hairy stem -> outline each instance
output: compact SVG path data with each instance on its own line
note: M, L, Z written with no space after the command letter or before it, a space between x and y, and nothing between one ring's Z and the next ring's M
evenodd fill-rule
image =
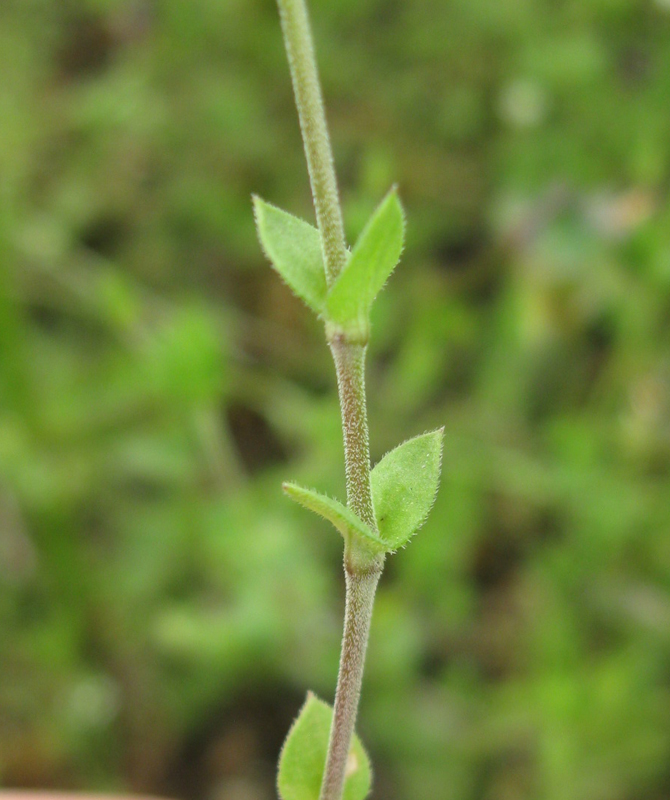
M374 558L356 548L355 542L349 541L345 549L346 599L344 630L332 726L320 800L341 800L352 736L354 731L363 675L365 657L376 588L383 566L383 556ZM364 380L365 346L351 343L339 336L331 340L330 344L336 368L343 429L348 506L375 531L377 527L372 500L370 477L369 442Z
M278 0L282 28L290 69L305 151L323 253L328 285L332 284L346 263L347 252L332 152L326 121L307 9L304 0Z
M347 769L352 736L354 731L361 688L366 650L372 614L375 591L381 572L381 565L363 573L346 570L346 603L344 629L337 688L327 761L319 800L341 800Z
M348 343L342 336L336 336L330 343L336 370L342 419L348 506L376 532L377 527L373 507L370 478L369 438L365 391L365 345Z
M282 27L300 122L323 253L327 282L330 287L346 264L347 252L332 154L305 0L278 0ZM328 752L319 800L341 800L360 694L364 663L376 587L383 567L383 556L371 556L351 538L345 549L346 597L345 620L341 657ZM368 426L366 409L364 372L365 346L349 342L339 334L329 341L336 368L343 428L348 506L373 529L377 529L371 493Z

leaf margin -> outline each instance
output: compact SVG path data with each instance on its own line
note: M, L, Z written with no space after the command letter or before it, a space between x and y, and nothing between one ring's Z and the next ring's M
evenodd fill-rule
M386 544L381 537L377 534L350 509L339 501L315 490L309 489L292 482L283 482L282 487L283 492L294 501L331 523L341 533L346 543L350 534L353 533L362 539L363 543L376 554L388 552Z
M388 553L393 553L405 547L411 539L425 523L435 502L439 490L444 444L444 436L445 426L409 438L384 454L371 471L371 479L373 502L376 520L380 538L386 543ZM395 494L398 490L398 482L393 486L379 487L380 475L384 474L384 466L379 470L380 465L388 466L393 457L400 455L402 449L427 437L436 437L438 445L436 465L434 463L434 487L431 500L413 524L412 530L402 536L396 536L390 541L384 534L384 525L380 518L379 498L392 489Z
M305 721L305 715L314 710L321 714L325 710L329 711L328 737L332 722L333 708L311 691L308 691L304 701L283 742L279 758L276 783L276 787L281 800L318 800L318 796L308 797L302 792L297 798L291 791L292 796L287 796L285 792L286 786L282 786L282 770L285 766L286 751L291 745L291 741L300 723ZM350 754L355 751L362 757L362 764L364 768L363 779L366 784L363 794L359 793L353 794L351 785L346 776L343 793L343 800L364 800L370 793L373 781L373 770L369 756L358 735L354 732L351 743ZM324 736L323 749L324 772L327 755L328 738Z
M326 317L332 325L344 332L350 341L368 341L370 328L369 317L374 301L399 263L404 249L406 218L395 184L379 203L366 223L352 250L342 271L328 290L325 305ZM379 244L372 256L376 256L377 262L387 262L383 269L371 269L369 264L375 260L368 251L376 235L380 235L376 229L386 224L395 227L396 243L379 256ZM363 293L359 290L368 283L368 291Z
M328 290L321 246L321 237L318 229L305 220L284 210L254 194L252 200L257 236L264 254L284 283L318 316L323 316ZM277 245L268 234L268 214L274 216L276 222L281 219L280 225L292 226L296 230L301 230L309 239L310 258L306 258L303 262L309 269L303 271L303 277L307 276L308 280L301 282L298 276L300 271L293 266L286 267L281 264L284 254L277 252ZM295 260L295 253L288 256L288 260L293 264ZM318 252L318 265L316 256Z

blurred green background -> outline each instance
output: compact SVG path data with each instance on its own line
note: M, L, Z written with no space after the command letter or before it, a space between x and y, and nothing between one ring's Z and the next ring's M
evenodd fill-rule
M270 800L278 749L307 688L332 701L341 633L343 586L338 535L281 496L280 481L289 478L344 497L340 425L332 365L321 327L272 273L255 240L251 192L312 220L307 178L275 5L264 0L1 0L0 17L0 777L1 785L161 792L184 800ZM404 438L446 424L443 484L432 517L410 548L389 560L376 607L359 727L377 769L373 799L411 800L667 800L670 793L670 2L661 0L312 0L311 8L350 242L392 182L398 182L410 225L403 263L376 304L369 373L369 407L374 460Z

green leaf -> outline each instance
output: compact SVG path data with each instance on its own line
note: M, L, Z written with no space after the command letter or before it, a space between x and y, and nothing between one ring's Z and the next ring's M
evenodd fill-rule
M294 293L304 301L315 313L320 314L324 307L327 289L322 254L320 235L317 229L308 223L254 196L253 201L258 234L262 248L276 270Z
M283 747L279 761L278 788L281 800L318 800L324 771L333 712L331 707L309 691L306 701L291 728ZM348 759L343 795L343 800L363 800L370 791L372 775L369 759L358 737L354 735Z
M380 536L391 551L404 546L425 521L432 506L438 489L441 465L443 428L406 441L385 455L372 471L371 476L373 499Z
M312 490L306 489L294 483L283 483L282 487L284 491L290 498L329 521L333 524L346 540L351 533L356 534L364 539L368 547L375 552L381 553L388 549L384 541L350 509L336 500Z
M326 301L327 315L330 321L343 330L352 339L367 340L369 333L369 313L374 300L400 259L404 238L404 215L395 188L387 195L368 222L356 244L345 267L331 288Z

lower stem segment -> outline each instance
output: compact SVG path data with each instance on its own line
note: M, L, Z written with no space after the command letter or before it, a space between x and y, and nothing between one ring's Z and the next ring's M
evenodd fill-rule
M381 564L364 573L354 573L345 567L346 583L346 607L341 657L327 760L320 796L320 800L341 800L347 767L356 768L348 763L352 736L354 731L361 688L367 644L372 614L375 592L382 568Z
M372 555L351 536L345 547L346 604L343 639L333 718L320 800L341 800L348 764L348 759L356 720L375 593L385 557ZM340 336L335 336L330 342L337 374L343 429L348 506L373 530L377 529L372 499L370 479L369 440L366 409L364 372L365 346L348 342Z

